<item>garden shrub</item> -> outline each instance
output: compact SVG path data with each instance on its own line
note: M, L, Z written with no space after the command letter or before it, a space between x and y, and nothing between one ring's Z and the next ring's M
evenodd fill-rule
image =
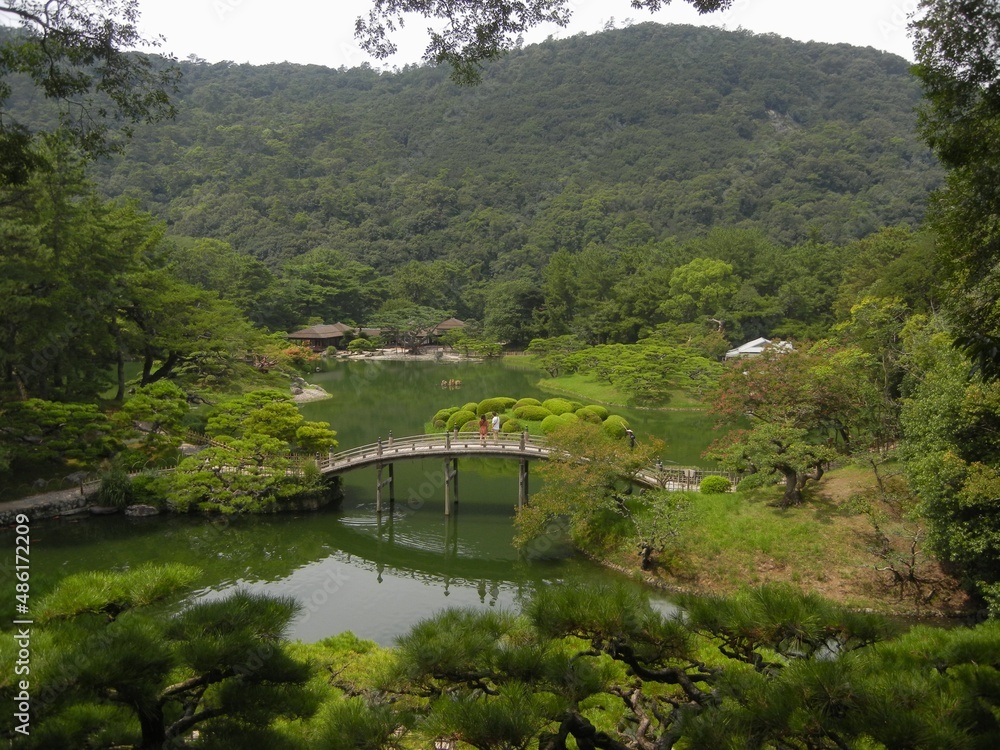
M472 411L462 409L450 416L446 424L446 430L453 430L456 425L460 426L464 425L471 420L475 420L478 425L478 420L475 413Z
M528 405L523 405L514 409L514 415L519 419L527 421L540 421L553 413L540 405Z
M509 397L496 397L485 399L479 403L476 412L478 415L489 414L493 412L502 413L514 406L517 400Z
M707 494L717 494L726 493L731 490L731 484L729 480L723 476L711 475L704 478L700 484L700 492Z
M479 405L475 402L468 402L461 407L461 411L470 411L474 414L478 414L477 410Z
M164 503L164 498L156 491L156 483L158 476L155 472L144 472L131 479L132 491L132 504L141 503L161 507Z
M435 419L432 423L433 427L439 429L444 429L446 426L446 420L439 419Z
M580 409L584 407L584 404L578 401L570 400L569 402L575 414L575 412Z
M365 338L361 337L351 341L347 346L348 351L353 352L366 352L375 351L377 347L376 347L375 343Z
M541 401L535 398L527 397L519 399L514 405L515 410L516 409L523 406L541 406Z
M450 416L459 411L460 407L455 406L439 410L432 418L432 422L436 422L439 420L446 422Z
M540 426L543 433L548 434L557 429L565 424L560 418L559 415L551 414L543 419Z
M582 407L574 412L577 417L584 421L596 424L600 424L603 420L599 413L589 407Z
M569 400L562 398L551 398L542 402L542 406L546 408L555 415L558 415L574 411L573 405Z
M478 432L479 424L479 418L474 418L464 423L460 428L460 432Z
M517 419L511 418L502 423L501 428L501 433L520 433L524 428L521 422Z
M582 407L597 414L600 418L603 421L607 419L610 413L608 409L602 405L594 404L590 404Z
M134 493L131 480L126 471L120 466L115 465L101 474L101 480L96 499L99 505L121 508L125 508L134 502Z
M607 434L616 438L624 438L626 434L625 430L628 426L628 422L623 416L612 414L602 423L602 430Z

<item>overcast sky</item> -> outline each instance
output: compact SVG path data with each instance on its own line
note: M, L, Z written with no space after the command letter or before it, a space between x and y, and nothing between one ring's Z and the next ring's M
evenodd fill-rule
M141 26L147 35L163 35L167 41L161 49L183 59L192 53L211 62L226 60L259 64L287 61L298 63L353 67L367 62L374 67L392 67L418 62L426 45L427 20L417 17L408 22L404 35L397 35L400 54L386 64L372 59L359 49L353 36L355 19L370 10L369 0L286 0L279 5L271 0L139 0L142 17ZM670 7L655 14L632 9L628 0L570 0L574 18L568 28L553 25L535 30L525 43L540 42L550 36L561 38L582 32L599 32L611 19L620 28L629 20L644 22L708 24L734 30L741 27L759 33L774 33L803 41L842 42L889 51L912 60L911 44L907 36L907 15L915 9L917 0L736 0L732 10L700 17L686 1L675 0Z

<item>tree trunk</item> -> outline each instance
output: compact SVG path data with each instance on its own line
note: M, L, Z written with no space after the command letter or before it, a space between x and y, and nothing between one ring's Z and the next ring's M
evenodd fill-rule
M147 384L152 370L154 359L154 355L151 348L147 347L144 355L142 373L140 383L141 387Z
M151 384L170 375L174 366L177 364L180 358L175 352L171 352L166 359L154 373L152 370L152 358L149 353L144 361L143 374L141 385L143 386Z
M641 545L641 562L640 564L641 570L650 570L652 566L651 559L653 552L653 548L649 543Z
M141 744L138 750L161 750L166 742L166 733L162 708L159 704L152 706L136 707L136 713L139 720L141 733Z
M123 402L125 394L125 361L120 328L115 323L113 326L113 333L116 344L116 373L117 387L116 394L114 398L115 402Z
M782 509L795 505L799 505L802 501L802 495L797 472L789 468L779 469L785 478L785 490L781 505Z

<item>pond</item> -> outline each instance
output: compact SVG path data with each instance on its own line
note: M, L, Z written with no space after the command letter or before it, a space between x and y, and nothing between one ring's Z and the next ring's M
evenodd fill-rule
M520 555L511 544L517 493L517 463L500 459L461 459L458 512L447 519L443 513L443 465L437 460L399 462L395 467L396 504L392 513L375 514L373 468L345 475L343 504L313 513L241 518L165 517L132 520L122 517L69 517L61 521L36 522L32 529L32 587L36 597L70 572L133 566L146 562L185 562L204 570L195 597L220 597L237 586L291 596L304 606L291 631L291 637L312 641L347 630L387 645L417 622L448 606L514 607L540 587L559 584L574 585L624 579L576 554L563 543L556 528ZM341 449L369 443L392 432L397 438L422 432L431 415L440 408L499 395L549 397L537 388L539 373L508 368L497 362L364 361L332 362L329 370L309 378L335 395L332 399L302 405L307 418L329 421L337 431ZM691 465L711 439L709 418L694 412L645 412L612 408L629 419L640 440L651 434L669 441L664 460ZM441 389L441 379L460 379L461 389ZM5 549L14 550L12 532L2 532ZM533 474L529 489L536 492L541 482Z

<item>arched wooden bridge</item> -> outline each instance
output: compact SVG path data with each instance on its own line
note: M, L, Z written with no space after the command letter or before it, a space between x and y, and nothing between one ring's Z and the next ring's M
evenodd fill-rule
M559 450L548 445L545 439L523 433L489 436L483 441L477 433L453 433L449 432L397 438L380 439L374 443L319 457L315 461L323 474L335 475L370 466L376 467L376 511L382 511L382 487L389 486L389 501L394 502L393 462L402 460L439 458L444 460L445 514L450 514L453 502L457 502L458 484L458 458L464 456L502 457L520 460L518 506L526 504L528 495L528 460L533 459L547 459ZM735 485L736 477L726 472L701 468L658 465L638 472L634 479L643 485L674 491L698 489L703 478L710 475L723 476ZM388 479L383 479L383 469L388 469Z

